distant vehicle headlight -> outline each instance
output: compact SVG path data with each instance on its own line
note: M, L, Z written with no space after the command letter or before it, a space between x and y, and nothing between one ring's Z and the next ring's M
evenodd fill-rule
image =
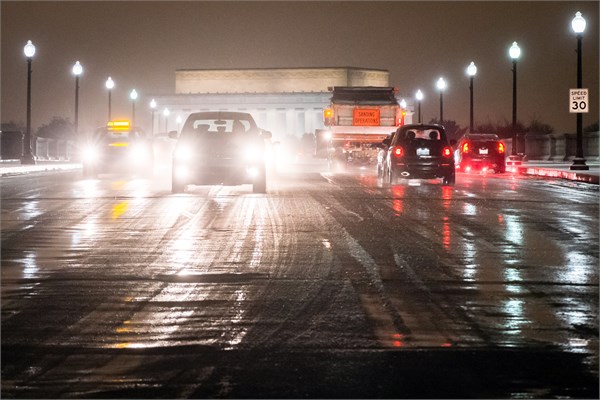
M192 157L192 152L190 148L188 147L180 147L176 149L174 156L176 160L181 161L189 161Z
M93 163L94 162L98 161L99 157L99 152L98 150L95 146L89 145L83 149L82 156L84 161Z
M264 152L260 151L260 148L253 146L249 146L249 147L242 149L242 156L245 161L250 162L257 162L263 159L264 159L263 153Z
M137 163L141 163L146 161L148 157L148 155L145 146L141 145L136 145L138 146L132 146L130 152L130 156L133 162Z

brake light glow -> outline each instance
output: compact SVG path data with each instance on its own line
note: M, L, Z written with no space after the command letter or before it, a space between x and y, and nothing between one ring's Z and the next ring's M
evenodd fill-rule
M503 154L505 151L505 147L503 143L501 142L499 142L498 145L498 152L499 154Z
M468 153L470 149L469 148L469 142L464 142L462 146L462 152L464 153Z
M404 155L404 151L403 148L398 146L399 147L395 147L393 151L393 155L397 157L402 157Z
M446 157L450 157L452 153L451 148L449 147L444 147L442 151L443 156Z

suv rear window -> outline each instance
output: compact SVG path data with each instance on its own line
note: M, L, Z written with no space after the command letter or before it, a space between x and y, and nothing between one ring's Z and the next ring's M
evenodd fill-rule
M242 134L250 131L253 126L250 121L241 119L196 119L198 120L189 121L184 128L183 131L186 135L203 135L226 134Z

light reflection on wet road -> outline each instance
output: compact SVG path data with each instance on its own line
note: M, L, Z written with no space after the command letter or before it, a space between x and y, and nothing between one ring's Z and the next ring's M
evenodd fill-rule
M408 182L388 187L371 174L324 174L318 165L308 164L304 173L282 174L271 181L268 195L252 194L248 187L195 187L187 194L171 195L168 182L108 176L98 180L81 180L76 172L2 179L2 397L62 397L83 396L147 397L144 387L167 397L347 397L332 381L317 381L311 390L272 382L261 391L247 382L254 372L259 378L294 359L300 378L326 365L338 379L348 379L348 371L363 372L396 351L418 361L414 369L388 362L385 368L400 368L409 376L429 373L424 360L450 364L468 378L434 390L417 383L396 387L381 377L369 377L380 389L352 388L358 397L427 397L530 396L537 397L597 393L597 388L584 386L598 377L598 328L599 194L596 186L521 177L458 175L456 187L445 187L433 182ZM583 382L566 377L556 380L552 372L572 354L582 355ZM488 371L490 376L509 376L490 386L474 367L498 361L489 352L509 351L508 368ZM511 370L524 362L534 366L553 363L550 370L526 378ZM280 356L247 365L235 358L246 351L260 359L271 352ZM297 359L323 353L336 362ZM482 357L467 365L472 354ZM354 360L357 350L367 358ZM167 355L179 359L166 363Z

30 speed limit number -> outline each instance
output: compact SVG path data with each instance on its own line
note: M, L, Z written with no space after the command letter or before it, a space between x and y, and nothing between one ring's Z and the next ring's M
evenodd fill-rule
M569 98L569 113L587 113L589 109L588 98L588 89L570 89L569 92L570 93Z

